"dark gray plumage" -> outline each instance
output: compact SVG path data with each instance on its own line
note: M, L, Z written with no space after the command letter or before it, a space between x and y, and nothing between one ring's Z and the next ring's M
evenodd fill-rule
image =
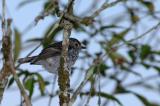
M52 73L58 74L57 73L57 72L60 62L60 57L62 49L62 41L56 43L54 43L43 49L39 55L30 57L24 58L19 59L18 63L28 63L36 65L41 65L48 71ZM78 57L80 50L85 48L78 40L74 38L70 38L69 40L68 55L67 64L68 62L68 68L71 68L74 64Z

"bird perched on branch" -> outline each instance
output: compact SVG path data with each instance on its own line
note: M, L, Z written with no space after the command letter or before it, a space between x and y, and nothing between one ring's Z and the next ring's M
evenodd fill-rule
M44 48L39 55L30 57L22 58L21 58L17 61L22 64L23 63L29 63L35 65L41 65L48 71L52 73L56 74L58 73L57 69L58 70L60 63L60 58L62 50L62 41L48 45L48 47ZM79 53L81 49L85 49L85 46L76 39L74 38L69 38L69 44L68 51L67 64L69 69L73 66L78 57Z

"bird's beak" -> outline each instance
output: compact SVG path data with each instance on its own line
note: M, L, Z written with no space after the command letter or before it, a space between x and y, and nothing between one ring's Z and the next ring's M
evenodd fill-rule
M86 49L86 46L83 44L81 44L81 49Z

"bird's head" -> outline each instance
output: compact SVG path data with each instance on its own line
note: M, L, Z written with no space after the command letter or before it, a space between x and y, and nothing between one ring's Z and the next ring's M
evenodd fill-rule
M85 45L78 41L77 39L73 38L69 38L69 48L78 49L85 49L86 48Z

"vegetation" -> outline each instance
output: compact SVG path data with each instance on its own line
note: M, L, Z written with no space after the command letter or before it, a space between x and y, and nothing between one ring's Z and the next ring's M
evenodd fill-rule
M49 101L46 101L46 105L51 106L53 101L58 106L59 102L57 98L60 93L59 87L49 79L53 79L53 75L48 75L47 77L43 74L48 72L40 72L38 68L33 72L32 68L25 68L16 62L20 58L20 54L30 51L27 56L32 55L40 46L45 47L54 41L58 38L62 38L65 21L69 22L69 25L73 25L71 29L73 34L70 35L82 41L87 47L87 49L82 51L77 62L71 71L70 80L69 102L75 106L79 104L82 106L87 106L93 104L96 106L112 106L114 102L116 106L129 106L122 100L131 101L132 96L138 100L140 104L147 106L159 106L160 102L156 99L160 96L160 67L159 63L160 55L159 40L160 10L159 6L160 2L159 0L100 0L102 1L94 0L90 1L84 0L68 0L68 2L56 0L45 0L42 9L38 16L34 17L33 22L26 27L25 31L21 32L16 25L13 25L14 20L10 17L13 21L7 20L5 16L5 7L3 3L5 0L2 3L2 13L0 17L2 24L2 29L0 33L4 36L9 36L12 41L7 50L10 51L13 47L13 52L8 53L11 57L5 57L6 49L5 45L2 46L3 52L1 52L1 57L3 57L3 64L1 63L3 67L0 76L0 95L2 99L3 93L4 93L15 87L15 83L18 84L18 88L16 85L16 91L19 88L25 101L30 106L30 99L33 106L36 101L44 101L45 96ZM40 25L41 22L45 22L48 18L46 17L51 17L52 21L45 30L42 36L27 38L23 35L31 30L35 27ZM18 4L17 9L23 11L23 7L42 2L39 0L25 0ZM10 68L6 69L7 65L6 66L7 61L11 62ZM23 103L23 99L16 103ZM5 44L4 39L3 39L1 44ZM8 79L8 84L3 80ZM153 96L148 96L151 92ZM6 23L12 24L7 26ZM8 88L4 91L4 87ZM3 100L0 99L3 105ZM11 32L13 33L6 33Z

